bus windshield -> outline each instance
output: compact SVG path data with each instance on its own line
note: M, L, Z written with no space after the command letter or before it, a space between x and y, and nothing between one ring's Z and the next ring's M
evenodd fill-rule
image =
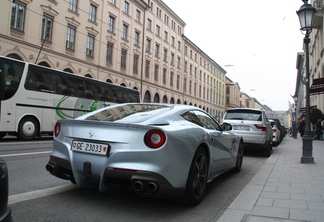
M6 100L11 98L16 92L18 88L21 79L25 64L19 61L7 60L0 58L0 100Z

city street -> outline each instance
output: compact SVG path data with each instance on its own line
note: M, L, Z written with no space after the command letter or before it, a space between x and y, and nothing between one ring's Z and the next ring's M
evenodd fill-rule
M12 210L12 216L16 222L26 222L33 221L35 222L54 221L147 221L216 221L263 165L267 158L254 154L245 155L242 170L238 173L229 172L219 177L209 184L205 199L201 204L195 207L186 206L181 203L174 200L166 200L140 197L133 194L124 192L106 193L102 193L95 190L87 190L76 186L67 181L61 180L49 174L45 169L45 165L48 161L52 145L52 140L36 140L28 142L17 142L14 140L0 141L0 156L7 162L9 173L9 205Z

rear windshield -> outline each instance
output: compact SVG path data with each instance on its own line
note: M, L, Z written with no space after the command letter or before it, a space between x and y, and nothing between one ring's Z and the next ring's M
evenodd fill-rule
M228 110L224 118L224 119L231 120L243 120L258 121L262 121L262 112L255 110Z
M160 114L168 111L172 108L169 106L162 105L142 104L125 104L125 105L114 107L109 108L90 116L86 118L86 120L109 121L109 122L132 123L136 123L141 122L150 118L154 116L160 115Z

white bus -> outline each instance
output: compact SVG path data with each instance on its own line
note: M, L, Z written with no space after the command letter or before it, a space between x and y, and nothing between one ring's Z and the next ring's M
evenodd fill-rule
M13 134L22 139L32 139L38 136L42 133L52 133L55 123L58 119L73 118L102 107L117 103L132 102L140 102L139 91L86 77L79 76L69 73L17 60L6 57L0 56L0 139L7 134Z

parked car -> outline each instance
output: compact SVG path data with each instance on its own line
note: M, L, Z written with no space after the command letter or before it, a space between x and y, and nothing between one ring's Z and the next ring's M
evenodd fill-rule
M266 115L264 110L247 108L232 108L227 110L223 118L223 123L227 123L231 124L233 128L232 131L243 137L244 144L245 148L256 149L261 150L265 156L270 156L272 151L272 128L270 123Z
M11 210L8 206L8 173L7 166L4 160L0 159L0 222L10 222L12 221L11 214Z
M275 118L269 118L269 120L271 120L275 121L277 125L280 132L280 141L282 140L287 132L285 127L281 124L280 120Z
M278 146L280 144L281 140L281 133L279 129L279 127L276 121L269 119L270 122L272 127L273 143L274 146Z
M198 204L202 199L208 182L212 181L219 174L232 169L239 171L242 165L243 157L243 138L233 133L229 124L220 125L208 114L199 108L185 105L137 103L139 104L122 104L110 106L85 115L75 119L59 120L55 126L53 142L53 150L46 168L52 174L63 179L68 179L82 187L99 187L99 190L104 192L116 188L128 188L137 194L148 195L159 197L180 197L190 204Z

